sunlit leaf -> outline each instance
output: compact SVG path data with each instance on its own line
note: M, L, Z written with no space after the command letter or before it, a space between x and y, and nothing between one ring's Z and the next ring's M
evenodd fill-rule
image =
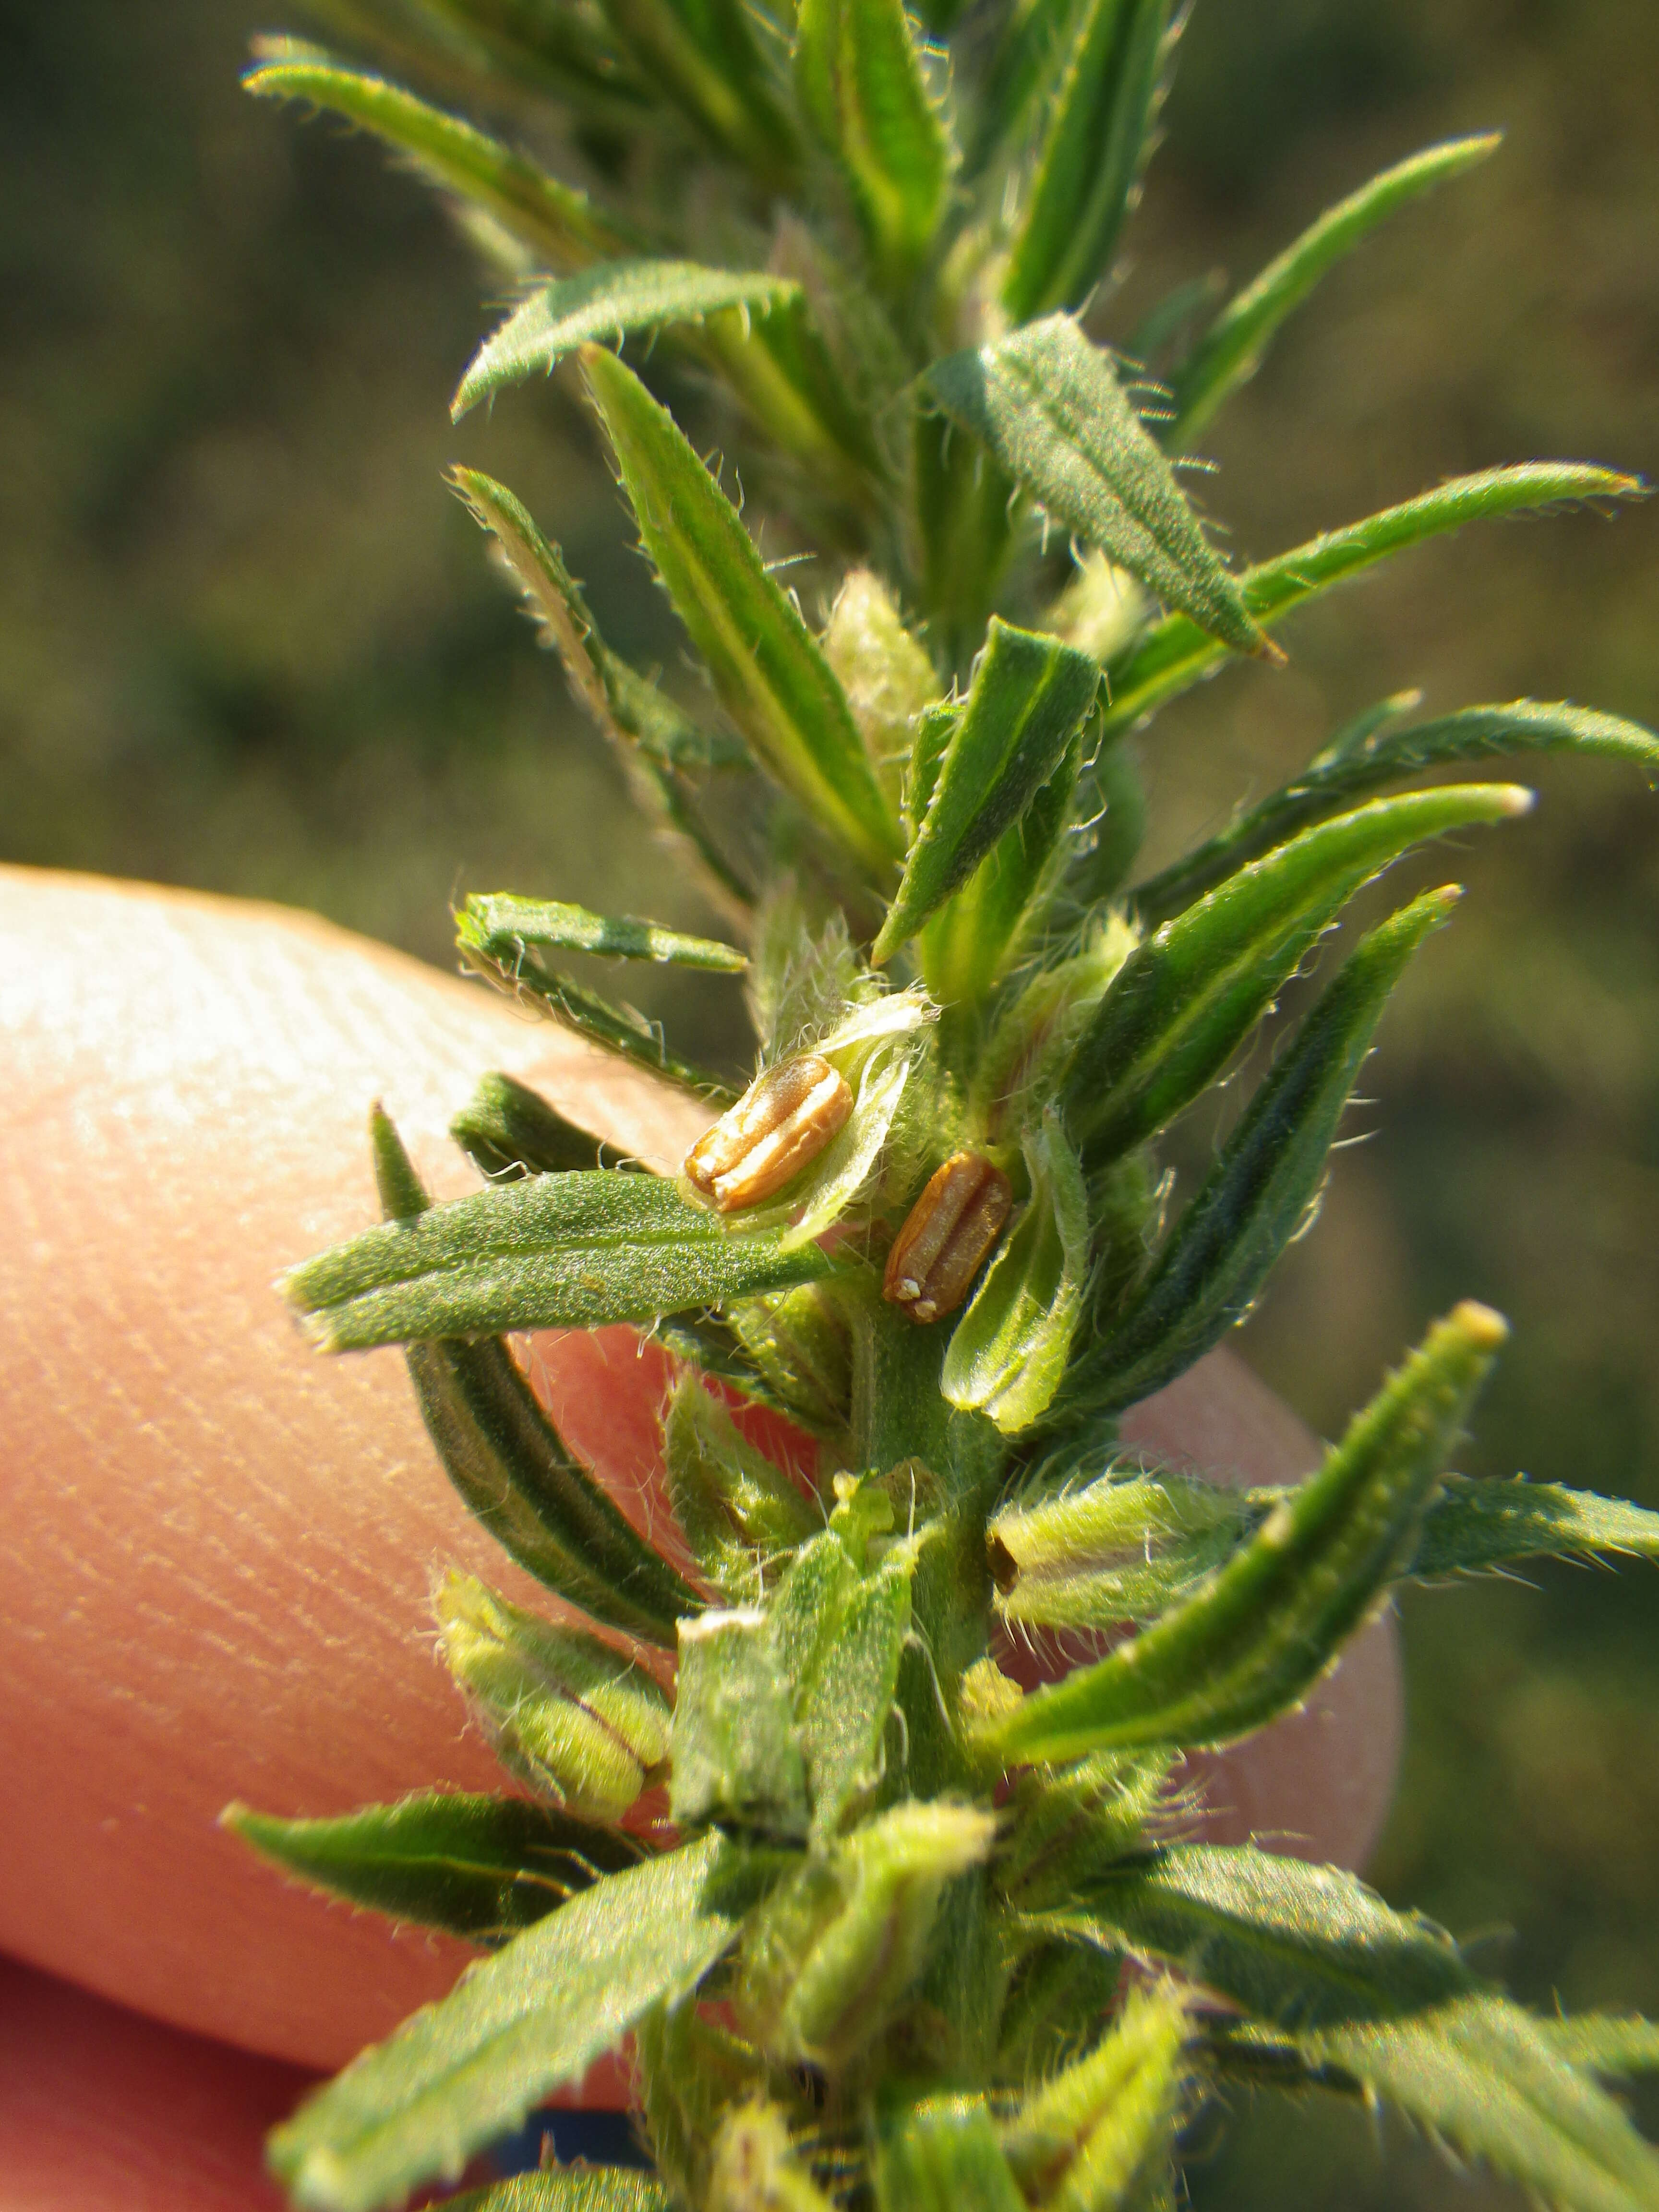
M739 517L669 416L616 357L591 346L583 352L591 393L611 438L644 543L727 711L763 766L872 872L883 875L897 855L898 830L881 795L844 695L793 603L768 573Z
M1638 497L1643 489L1639 479L1593 465L1561 462L1532 462L1455 478L1421 495L1316 539L1243 573L1238 580L1248 611L1259 623L1270 625L1310 598L1391 555L1474 520L1577 501ZM1169 615L1112 667L1103 730L1107 735L1132 727L1160 705L1201 678L1222 661L1225 650L1183 614Z
M965 706L952 725L939 759L925 812L906 861L903 878L872 950L872 961L886 961L973 872L1057 769L1097 691L1100 671L1093 661L1049 637L1016 629L994 617Z
M1614 1498L1521 1479L1505 1481L1449 1476L1425 1523L1409 1572L1423 1579L1463 1571L1474 1571L1534 1557L1619 1553L1659 1560L1659 1513Z
M527 900L511 894L471 894L458 921L463 945L498 966L509 966L527 950L548 948L735 973L748 967L747 957L735 947L630 917L602 916L565 902Z
M921 933L921 955L923 976L932 998L942 1006L981 999L1020 957L1024 946L1039 933L1063 872L1083 748L1082 732L1074 737L1055 770L969 877L929 919Z
M901 285L925 256L933 242L950 174L949 143L927 90L902 0L802 0L797 19L794 71L797 93L808 125L841 167L875 265L890 286Z
M1222 1743L1246 1734L1303 1698L1413 1557L1423 1514L1462 1431L1462 1421L1507 1330L1491 1310L1465 1303L1435 1328L1304 1484L1290 1491L1206 1584L1102 1660L1033 1692L990 1732L999 1752L1049 1761L1079 1757L1097 1749Z
M1033 2092L1000 2131L1002 2148L1028 2203L1054 2207L1054 2212L1111 2212L1145 2202L1149 2185L1167 2175L1191 2070L1183 2047L1190 2031L1188 1992L1167 1981L1132 1990L1094 2049Z
M449 1133L483 1174L495 1181L530 1175L597 1169L601 1164L602 1140L568 1120L538 1093L506 1073L494 1073L482 1078L473 1098L450 1122Z
M1172 866L1134 889L1135 910L1152 926L1179 912L1238 869L1308 825L1337 811L1365 792L1419 772L1485 758L1560 751L1630 760L1659 782L1659 738L1638 724L1563 702L1551 705L1522 700L1507 705L1473 707L1448 716L1401 728L1391 701L1364 732L1346 732L1288 784L1238 815L1232 824Z
M616 1833L520 1799L429 1792L331 1819L285 1820L237 1804L228 1807L220 1821L267 1858L307 1885L400 1920L440 1929L476 1942L498 1944L539 1920L601 1876L636 1863L639 1848Z
M1430 148L1386 170L1325 213L1225 306L1170 379L1175 416L1164 432L1164 443L1178 451L1200 432L1230 394L1253 375L1273 335L1329 269L1396 210L1486 160L1501 144L1501 133L1455 139Z
M736 1856L722 1838L713 1836L606 1878L520 1936L463 1979L448 1997L415 2014L391 2039L370 2048L271 2134L269 2150L275 2170L305 2212L369 2212L428 2179L457 2179L472 2151L513 2128L561 2085L580 2081L593 2060L612 2047L650 2005L688 1993L732 1941L738 1923L721 1901L720 1883Z
M1277 655L1248 611L1237 580L1222 566L1167 459L1141 422L1106 353L1088 342L1072 317L1060 313L972 350L951 355L927 370L927 386L950 416L985 442L1003 468L1079 540L1099 548L1168 605L1183 611L1205 631L1240 653Z
M1359 886L1426 838L1524 812L1531 794L1510 785L1448 787L1379 801L1305 831L1232 875L1138 946L1119 971L1079 1042L1060 1095L1068 1124L1091 1164L1113 1159L1167 1124L1215 1078Z
M994 1515L987 1529L1000 1613L1011 1620L1052 1627L1109 1627L1124 1621L1149 1621L1189 1593L1232 1552L1246 1531L1271 1509L1235 1491L1170 1469L1139 1474L1114 1474L1049 1498L1012 1504Z

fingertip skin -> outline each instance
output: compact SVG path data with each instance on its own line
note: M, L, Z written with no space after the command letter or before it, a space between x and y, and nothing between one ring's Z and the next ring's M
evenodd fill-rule
M428 1592L449 1565L478 1573L523 1603L545 1601L466 1516L435 1461L396 1352L325 1359L311 1350L272 1286L283 1269L376 1218L367 1115L381 1098L438 1197L477 1187L446 1127L485 1071L505 1070L651 1164L672 1170L710 1116L473 987L287 910L21 870L0 870L0 1020L9 1061L0 1109L0 1389L7 1411L0 1675L0 1948L171 2026L316 2069L333 2069L448 1985L472 1954L461 1945L321 1903L255 1861L216 1820L233 1797L277 1814L323 1815L440 1784L487 1790L502 1778L436 1662ZM1386 1628L1353 1655L1301 1716L1221 1765L1212 1796L1269 1840L1356 1863L1386 1807L1399 1726L1395 1662ZM659 1516L655 1430L666 1369L627 1331L535 1341L531 1372L574 1449L604 1473L641 1527ZM1250 1480L1286 1480L1313 1464L1313 1441L1237 1363L1213 1357L1125 1423L1158 1447ZM579 2093L599 2103L626 2101L617 2068Z

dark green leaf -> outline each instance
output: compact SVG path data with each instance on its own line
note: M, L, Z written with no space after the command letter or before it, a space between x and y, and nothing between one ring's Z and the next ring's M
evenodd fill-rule
M1025 2212L1025 2204L998 2140L997 2131L982 2098L945 2095L892 2115L880 2128L874 2163L875 2201L878 2212Z
M580 268L605 256L629 250L628 234L592 208L584 195L557 182L523 155L376 76L313 58L276 62L252 70L244 79L245 88L260 97L300 99L335 112L376 134L412 161L429 179L483 210L540 258L556 267Z
M720 1079L681 1059L669 1048L661 1031L629 1006L618 1006L564 975L547 969L521 945L507 959L492 958L468 933L466 916L461 916L457 945L471 966L505 992L546 1013L592 1043L688 1091L712 1105L724 1107L733 1103L736 1094Z
M777 99L771 76L742 0L601 0L605 14L627 52L718 150L750 167L768 185L786 185L794 168L798 153L794 133Z
M281 1285L321 1349L364 1349L376 1344L538 1328L592 1328L619 1320L637 1322L817 1279L830 1271L830 1261L813 1246L785 1253L777 1237L762 1231L730 1235L709 1212L685 1202L672 1183L646 1176L580 1172L530 1179L436 1206L416 1222L376 1228L290 1271Z
M366 2051L270 2137L272 2166L305 2212L371 2212L427 2179L457 2178L472 2151L514 2127L556 2088L576 2081L654 2003L687 1995L735 1937L738 1926L719 1892L737 1854L716 1834L601 1881L477 1967L446 1998L416 2013L392 2039Z
M497 967L512 968L528 949L550 948L733 973L742 972L749 965L746 955L731 945L685 934L651 922L629 917L602 916L568 903L528 900L509 894L471 894L457 921L463 947Z
M1409 1573L1421 1578L1490 1568L1534 1557L1615 1553L1659 1560L1659 1514L1620 1499L1520 1479L1475 1480L1450 1475L1426 1518Z
M450 1122L449 1133L482 1173L495 1181L531 1175L596 1170L599 1165L603 1141L568 1120L538 1093L505 1073L493 1073L483 1078L471 1102Z
M413 30L420 46L387 33L393 10L377 0L318 0L308 12L346 31L354 45L387 53L398 67L454 82L474 100L480 96L479 76L503 76L512 84L563 100L584 120L614 128L641 128L655 103L648 88L623 63L586 10L540 0L419 0L418 9L396 8L398 31Z
M1116 975L1077 1048L1060 1096L1068 1124L1091 1165L1114 1159L1156 1132L1194 1100L1223 1067L1356 890L1422 840L1522 812L1532 804L1530 793L1506 784L1445 787L1379 801L1310 830L1239 871L1137 947Z
M794 604L768 573L738 515L669 416L616 357L590 346L584 353L591 393L616 452L644 544L731 716L763 765L877 876L885 875L898 850L898 830L882 798L844 695Z
M1087 0L1072 37L1062 73L1051 97L1047 126L1003 286L1002 302L1012 321L1023 324L1054 308L1079 307L1108 270L1148 154L1168 55L1170 0Z
M723 310L740 308L759 318L799 300L799 286L761 270L726 270L686 261L611 259L537 292L523 302L481 349L469 367L451 406L456 421L481 401L536 373L549 374L559 361L590 342L620 345L625 337L701 323Z
M1146 431L1121 386L1109 356L1088 342L1070 315L1054 315L974 350L951 355L928 369L926 383L946 413L984 442L1006 471L1076 538L1103 550L1168 605L1185 611L1200 629L1239 652L1279 657L1249 613L1238 586L1209 544L1169 461Z
M905 284L932 246L949 179L950 147L926 86L902 0L802 0L797 20L794 70L798 98L809 126L840 164L874 263L890 289Z
M1170 380L1175 411L1164 441L1172 452L1185 446L1201 431L1227 397L1254 374L1273 335L1333 264L1354 248L1393 211L1487 159L1501 143L1501 133L1456 139L1427 149L1381 173L1323 215L1225 306Z
M233 1804L221 1815L221 1823L289 1874L312 1887L385 1914L482 1943L500 1943L538 1920L603 1875L635 1863L639 1848L617 1833L517 1799L422 1792L392 1805L372 1806L341 1818L289 1820Z
M1032 1693L988 1732L1000 1753L1054 1762L1102 1749L1222 1743L1248 1733L1304 1698L1414 1554L1423 1515L1506 1328L1491 1310L1465 1303L1439 1324L1351 1426L1316 1475L1284 1495L1264 1522L1206 1585L1103 1659Z
M1030 1926L1112 1948L1124 1948L1170 1966L1260 2020L1305 2034L1329 2027L1401 2018L1477 1991L1481 1986L1446 1933L1417 1914L1395 1911L1351 1873L1269 1855L1255 1846L1167 1846L1122 1862L1080 1890L1074 1905L1030 1917Z
M784 297L766 314L755 318L741 309L721 311L680 343L712 362L766 436L800 466L796 485L865 509L886 499L890 471L867 411L858 407L802 296Z
M924 980L933 999L941 1006L979 1000L1020 957L1023 947L1040 926L1061 871L1083 748L1082 732L1073 738L1058 767L964 884L932 916L923 930L920 953Z
M1639 479L1592 465L1563 462L1534 462L1458 477L1406 502L1322 536L1245 572L1238 580L1249 615L1265 625L1273 623L1312 597L1389 556L1468 522L1566 502L1637 497L1644 490ZM1207 674L1223 658L1225 650L1183 614L1169 615L1111 668L1104 735L1131 728L1163 703Z
M1480 706L1403 729L1396 726L1400 713L1419 701L1415 692L1388 702L1334 740L1292 781L1238 816L1228 828L1134 890L1134 908L1152 926L1181 910L1238 869L1307 825L1337 811L1363 793L1419 772L1474 760L1524 753L1562 751L1629 759L1659 781L1659 737L1639 725L1565 702L1550 705L1524 700L1501 706Z
M951 729L938 765L927 810L906 862L903 878L871 954L877 964L890 958L953 890L964 883L1058 769L1098 689L1099 670L1093 661L1045 635L1018 629L994 617L964 708Z
M1140 1289L1104 1344L1081 1366L1060 1405L1098 1414L1131 1405L1182 1372L1248 1312L1273 1264L1305 1221L1324 1173L1328 1154L1388 997L1409 957L1425 936L1447 921L1458 893L1446 888L1417 899L1365 938L1304 1021L1293 1042L1263 1083L1200 1191L1177 1223Z

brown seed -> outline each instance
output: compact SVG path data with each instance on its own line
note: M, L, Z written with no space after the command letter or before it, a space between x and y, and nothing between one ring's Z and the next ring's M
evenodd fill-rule
M817 1054L802 1054L764 1071L736 1104L711 1127L688 1154L683 1165L688 1179L724 1213L750 1207L772 1196L827 1146L846 1124L854 1105L851 1090L837 1069Z
M910 1212L890 1250L884 1272L884 1297L903 1306L913 1321L924 1325L955 1310L963 1301L980 1267L1001 1236L1011 1210L1012 1194L1008 1179L988 1158L963 1151L953 1155L934 1173Z

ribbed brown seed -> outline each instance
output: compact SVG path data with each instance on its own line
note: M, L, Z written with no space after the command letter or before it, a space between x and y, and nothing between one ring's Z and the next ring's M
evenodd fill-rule
M688 1154L683 1165L688 1179L724 1213L753 1206L772 1196L830 1142L848 1121L854 1105L851 1090L840 1073L820 1055L803 1053L764 1071L736 1104L711 1127Z
M903 1306L913 1322L925 1325L956 1310L963 1301L978 1270L1001 1236L1011 1210L1012 1194L1006 1177L988 1159L971 1152L954 1153L933 1175L910 1212L890 1252L884 1279L884 1297Z

